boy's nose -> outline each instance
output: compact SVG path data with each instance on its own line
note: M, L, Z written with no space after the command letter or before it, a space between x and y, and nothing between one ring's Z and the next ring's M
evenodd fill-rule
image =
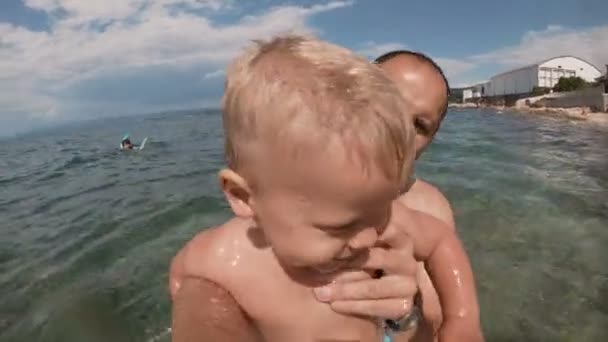
M378 232L376 228L372 227L368 227L360 231L349 241L348 245L351 250L361 250L368 249L374 246L378 239Z

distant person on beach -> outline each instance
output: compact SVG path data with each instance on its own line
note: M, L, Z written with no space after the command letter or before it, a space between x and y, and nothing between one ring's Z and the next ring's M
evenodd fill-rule
M386 332L397 342L408 341L416 329L410 329L410 312L416 288L416 260L426 261L443 306L444 322L439 333L440 341L482 341L473 275L466 254L453 230L436 218L408 208L396 199L411 173L415 154L411 107L381 70L343 48L314 39L288 35L257 43L236 59L227 70L223 109L227 168L221 171L219 177L221 186L235 217L218 227L204 230L195 237L176 255L171 264L170 287L173 303L172 337L174 342L191 341L382 341Z
M375 61L395 83L405 99L413 106L416 150L416 160L432 141L440 126L446 114L449 94L449 84L441 68L429 57L421 53L405 50L397 50L386 53L379 57ZM437 188L421 179L414 178L408 190L400 197L400 201L408 207L431 215L447 224L450 229L455 230L455 224L453 214L448 200ZM430 280L423 263L419 263L419 275L418 284L422 298L423 313L426 320L432 322L433 330L437 332L442 322L441 308L436 290Z

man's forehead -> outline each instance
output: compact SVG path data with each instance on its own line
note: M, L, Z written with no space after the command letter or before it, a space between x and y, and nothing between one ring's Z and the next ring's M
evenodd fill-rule
M427 77L433 75L442 80L440 73L428 62L414 56L406 55L398 56L386 62L381 66L388 72L389 76L397 78L411 78L423 74Z
M387 74L395 83L406 100L413 106L415 111L420 112L429 112L442 111L444 104L447 99L444 82L440 73L431 65L427 62L421 61L419 58L410 56L398 56L389 61L383 66ZM388 65L392 62L392 65Z
M416 57L408 56L399 56L388 61L382 66L390 79L393 80L402 93L406 89L408 92L417 93L421 91L425 92L429 92L430 88L433 88L440 92L441 97L445 97L445 84L442 76L430 63L423 61Z

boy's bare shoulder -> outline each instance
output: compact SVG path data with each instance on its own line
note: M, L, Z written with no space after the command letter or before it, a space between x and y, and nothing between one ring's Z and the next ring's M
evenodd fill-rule
M246 256L253 252L253 247L249 241L247 233L249 223L245 220L235 218L219 226L203 230L192 239L176 254L171 263L170 273L172 292L174 286L173 282L186 277L203 278L221 284L234 277L234 272L238 272L239 267L228 267L236 261L247 260Z
M249 242L248 235L249 225L245 220L233 219L220 226L203 230L190 240L177 254L172 261L170 271L170 291L173 305L172 312L172 341L260 341L256 331L233 291L240 289L236 284L248 284L242 280L241 269L251 266L246 262L237 263L241 260L249 261L248 256L255 255L255 247Z
M400 201L408 207L428 214L446 223L452 228L455 226L453 212L448 200L442 192L435 186L421 179L417 179L408 192L404 194L400 197Z

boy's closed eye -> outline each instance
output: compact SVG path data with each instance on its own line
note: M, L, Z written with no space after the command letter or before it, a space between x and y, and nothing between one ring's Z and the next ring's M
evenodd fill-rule
M332 235L336 235L340 236L354 233L366 227L385 227L390 217L390 213L381 213L372 219L366 219L356 218L348 220L345 220L341 222L316 224L315 227Z
M416 130L419 134L426 135L430 135L432 132L432 124L427 120L423 118L417 117L414 123Z
M340 235L352 232L356 230L357 228L361 226L359 220L350 220L342 223L320 224L314 225L319 229L328 233L332 235Z

